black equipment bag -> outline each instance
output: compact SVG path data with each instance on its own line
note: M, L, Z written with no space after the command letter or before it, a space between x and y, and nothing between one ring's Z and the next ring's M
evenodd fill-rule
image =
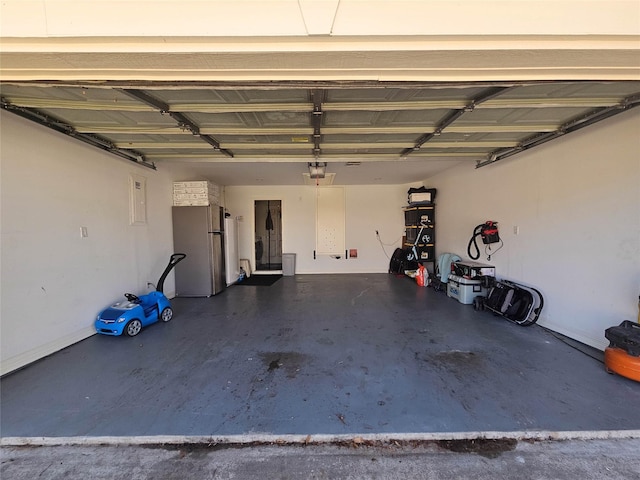
M629 355L636 357L640 357L640 324L627 320L625 320L618 326L607 328L605 331L605 336L610 342L609 347L613 347L622 349Z
M404 270L415 270L418 266L416 261L409 261L407 256L411 253L409 249L405 250L400 248L396 248L390 260L389 269L389 273L396 274L404 274Z

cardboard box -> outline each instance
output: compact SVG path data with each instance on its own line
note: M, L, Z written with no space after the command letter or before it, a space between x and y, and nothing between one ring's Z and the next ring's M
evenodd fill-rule
M173 187L173 206L195 206L220 205L220 187L209 181L184 181L182 182L174 182Z
M432 196L431 192L425 192L423 193L413 193L409 195L409 203L411 204L426 203L432 203Z
M203 206L216 205L216 203L212 203L207 197L206 199L186 200L174 200L173 205L174 206Z

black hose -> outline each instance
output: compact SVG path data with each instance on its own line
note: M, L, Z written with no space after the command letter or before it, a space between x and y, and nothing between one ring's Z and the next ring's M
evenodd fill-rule
M479 259L480 255L480 251L476 239L481 233L481 230L484 224L482 224L475 227L471 238L468 244L467 253L470 259L475 260ZM474 247L476 252L474 256L471 252L472 245Z

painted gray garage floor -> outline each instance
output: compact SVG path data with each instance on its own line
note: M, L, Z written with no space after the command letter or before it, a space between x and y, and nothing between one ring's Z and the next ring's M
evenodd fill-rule
M538 326L523 328L487 313L480 313L428 288L420 288L408 279L384 274L360 275L301 275L283 278L270 287L235 286L212 298L178 298L173 301L175 316L170 323L153 325L134 338L93 336L1 380L1 436L108 436L282 434L522 431L538 430L557 431L639 429L640 384L605 372L602 363L565 344Z

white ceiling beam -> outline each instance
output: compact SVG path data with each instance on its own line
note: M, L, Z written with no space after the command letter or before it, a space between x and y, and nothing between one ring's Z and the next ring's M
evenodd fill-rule
M169 103L171 111L187 113L237 113L286 112L296 112L307 113L313 111L313 103L273 102L275 103L249 103L221 104L212 103L208 104L186 103Z
M547 132L554 131L558 128L558 124L535 124L531 125L525 124L502 125L496 124L471 124L463 125L456 124L448 126L444 129L443 133L467 133L471 134L476 133L518 133L541 132Z
M110 134L145 135L192 135L191 132L186 131L185 129L174 125L168 126L147 126L133 125L129 126L113 125L106 126L102 125L88 125L74 125L75 130L81 133L91 133L107 135ZM201 131L202 134L206 133Z
M102 54L97 62L95 54L0 54L0 81L29 81L55 78L64 81L127 81L136 80L157 82L182 81L215 82L288 81L337 81L352 80L390 82L452 82L556 80L560 78L570 80L640 80L640 65L637 60L640 49L612 52L608 50L592 51L568 51L540 52L533 50L522 51L482 52L467 51L424 53L416 57L414 53L400 52L390 58L385 54L320 54L314 64L296 54L250 54L231 60L234 65L218 68L212 66L229 60L213 55L184 54L168 60L165 54ZM347 56L359 60L344 59Z
M286 127L260 127L256 128L248 127L208 127L205 125L200 128L201 133L204 133L212 135L232 135L245 136L249 135L256 136L286 135L297 136L313 135L313 127Z
M148 154L146 158L150 161L172 161L187 162L226 163L303 163L315 161L315 155L282 155L265 157L257 155L237 155L232 159L223 155L215 156L211 154L156 154ZM406 157L384 154L370 154L362 155L358 154L348 155L321 155L320 161L335 162L344 162L357 161L362 163L379 162L411 162L422 161L426 158L460 159L467 158L482 159L486 156L482 153L466 152L418 152Z
M637 0L483 0L429 0L160 0L92 0L89 8L78 8L78 0L3 0L0 18L0 80L197 80L206 81L271 80L324 80L421 81L554 80L631 80L640 78L639 52L640 24ZM123 4L128 12L145 13L123 15Z
M356 142L350 143L327 143L321 142L320 144L323 150L350 149L401 149L414 145L408 142L396 142L360 143ZM224 148L242 150L277 150L314 148L314 143L311 142L307 143L259 143L255 144L249 143L224 143Z
M108 101L86 100L72 100L49 98L10 97L6 98L14 105L27 108L143 112L155 111L154 107L138 102L132 102L118 98ZM295 112L308 113L313 111L313 103L274 102L274 103L239 103L227 104L175 103L169 104L170 111L186 113L208 113L212 114L231 113ZM482 103L474 108L480 109L555 108L571 107L580 108L592 108L613 106L621 103L618 97L595 97L593 98L548 98L543 100L539 98L497 98ZM322 104L324 112L353 111L414 111L438 109L460 109L466 106L466 100L432 100L430 101L376 102L327 102Z
M17 97L8 96L7 99L14 105L27 108L52 109L86 110L137 112L143 112L156 111L151 106L145 105L139 102L126 101L119 98L109 101L101 101L89 100L85 101L77 100L69 100L50 98L39 98Z
M460 100L445 100L415 101L363 102L326 102L322 104L322 110L327 112L336 111L377 111L375 112L388 111L421 110L444 109L457 109L464 108L466 104L465 99Z
M497 98L484 102L476 107L479 109L494 109L507 108L511 109L526 108L562 108L566 107L587 108L594 108L618 105L620 102L620 97L605 97L597 98L547 98L543 99L539 98L535 99L521 98Z
M146 150L167 149L173 149L177 150L181 149L196 150L211 150L211 145L201 142L130 142L115 142L115 144L118 148L129 149L142 149Z
M211 146L203 143L187 142L116 142L115 146L119 148L128 149L152 150L171 149L210 150ZM221 148L232 150L237 153L248 150L302 150L313 147L313 143L230 143L220 142ZM432 141L424 144L421 148L498 148L515 147L518 143L514 141L464 141L456 142ZM376 143L321 143L322 151L342 149L403 149L412 147L414 143L406 142L380 142Z
M176 126L109 126L75 125L75 129L80 133L113 134L144 135L190 135L192 134ZM310 127L292 127L250 128L208 127L200 127L201 134L218 136L222 135L253 136L288 135L295 136L312 135L314 130ZM444 133L512 133L551 132L556 130L559 125L555 124L515 125L482 125L470 124L468 125L453 125L446 128ZM415 125L406 127L323 127L323 134L329 135L404 134L418 134L433 133L435 127Z

